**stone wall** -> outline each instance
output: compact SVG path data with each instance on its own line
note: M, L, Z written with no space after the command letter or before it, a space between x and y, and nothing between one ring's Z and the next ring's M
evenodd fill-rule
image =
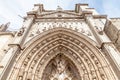
M111 18L106 24L105 29L104 29L106 33L111 40L119 50L120 52L120 18Z

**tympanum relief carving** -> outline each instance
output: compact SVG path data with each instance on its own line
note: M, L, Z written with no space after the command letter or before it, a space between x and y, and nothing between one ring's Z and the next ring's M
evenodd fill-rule
M63 55L61 54L58 55L53 59L49 62L43 74L42 80L80 80L79 73L78 74L77 70L71 61Z

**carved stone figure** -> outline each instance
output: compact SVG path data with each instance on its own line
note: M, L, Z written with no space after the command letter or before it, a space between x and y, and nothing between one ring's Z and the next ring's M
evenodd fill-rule
M25 28L23 26L18 33L17 36L22 36L25 30Z
M61 55L58 55L54 58L56 59L54 59L48 64L48 68L47 66L46 69L44 73L45 74L47 75L43 75L43 76L42 80L47 80L48 77L49 79L50 80L72 80L74 79L77 80L81 79L76 76L80 75L76 72L78 71L76 70L71 70L76 68L72 68L71 61L69 64L69 60L67 60L64 56L60 54ZM73 71L77 71L75 72Z
M103 35L103 31L101 27L95 26L95 27L97 31L100 35Z

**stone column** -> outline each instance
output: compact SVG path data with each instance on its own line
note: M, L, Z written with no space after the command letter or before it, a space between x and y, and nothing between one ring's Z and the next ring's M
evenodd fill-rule
M34 19L34 15L30 14L32 15L28 15L28 16L24 22L22 28L20 28L20 29L17 33L13 44L17 44L20 45L21 48L22 46L23 45L26 38L30 30L32 23L33 25Z
M103 51L107 54L105 54L107 58L112 66L118 78L120 79L120 53L113 44L114 43L104 43L102 47Z
M13 48L13 51L12 52L8 51L10 53L6 53L8 54L4 57L6 58L2 60L4 61L2 61L4 64L4 69L1 73L0 78L0 80L6 80L8 75L10 74L10 70L11 70L17 56L20 52L22 49L22 47L26 38L26 36L27 36L32 24L34 20L34 15L28 15L28 16L24 23L23 22L23 26L18 32L15 36L15 39L14 39L12 44L9 44L10 48ZM6 59L7 56L7 61L5 59ZM5 63L3 62L7 62L6 63ZM9 54L9 58L8 56Z
M119 79L120 79L120 53L119 52L111 41L105 33L103 30L101 35L98 30L97 30L95 26L96 26L94 23L94 19L92 14L87 15L85 17L87 22L89 26L97 41L99 43L98 48L102 49L104 53L107 53L103 55L107 55L106 56L108 60L111 64L111 65L115 71L115 72Z

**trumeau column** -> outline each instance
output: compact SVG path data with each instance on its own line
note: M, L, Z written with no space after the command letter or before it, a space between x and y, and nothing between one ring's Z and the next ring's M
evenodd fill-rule
M22 47L26 38L26 36L27 36L33 22L35 17L33 16L35 15L30 14L32 15L28 15L28 16L25 20L23 24L23 27L19 30L15 36L15 39L14 39L12 44L9 44L10 48L10 49L7 54L9 57L7 57L7 61L8 60L6 64L4 64L5 67L0 76L0 80L6 80L8 75L9 75L9 73L13 65L13 63L14 63L17 56L17 54L19 54L22 49ZM6 61L4 58L3 61L4 59L3 63L5 61L6 63Z
M114 45L109 39L107 35L105 34L103 30L98 30L98 27L96 30L96 26L98 25L94 24L94 19L92 15L93 14L89 15L91 14L85 16L85 17L88 24L95 37L99 44L99 46L98 47L102 49L104 52L106 56L114 70L118 78L120 79L120 53L119 52Z

